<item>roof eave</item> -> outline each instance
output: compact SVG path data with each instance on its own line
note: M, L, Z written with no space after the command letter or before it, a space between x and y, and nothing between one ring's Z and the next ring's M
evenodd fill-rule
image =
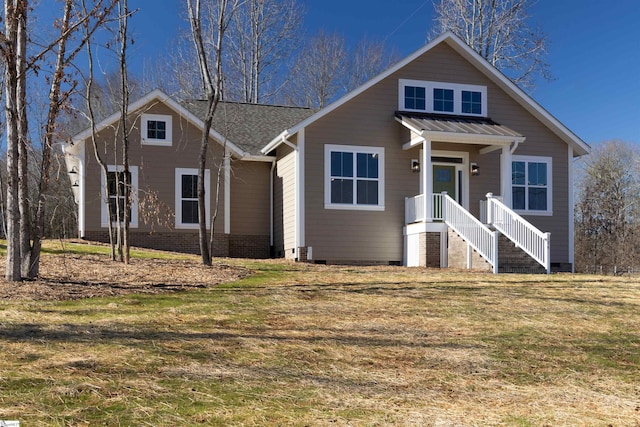
M153 101L156 100L166 105L188 121L203 130L204 126L203 121L178 103L161 90L156 89L132 103L128 107L128 111L134 112L142 108ZM228 148L236 157L242 158L246 153L235 144L224 137L212 128L209 132L209 136ZM121 112L116 112L95 125L95 131L99 132L118 120L121 116ZM81 143L92 135L92 128L90 127L71 138L74 144Z

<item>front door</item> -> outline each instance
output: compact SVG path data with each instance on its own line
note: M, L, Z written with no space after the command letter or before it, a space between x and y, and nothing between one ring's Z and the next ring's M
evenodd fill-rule
M432 178L434 198L433 204L434 214L434 219L442 220L442 200L439 195L446 191L449 196L460 203L460 195L458 190L459 186L458 179L459 172L456 165L449 165L433 164L433 174Z
M439 194L446 191L453 199L458 200L457 194L456 175L456 165L437 165L433 165L433 194Z

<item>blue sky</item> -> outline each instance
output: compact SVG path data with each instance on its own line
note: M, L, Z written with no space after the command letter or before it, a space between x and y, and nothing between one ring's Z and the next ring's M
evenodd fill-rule
M540 104L590 145L607 140L617 139L640 144L640 0L615 0L608 2L597 0L536 0L531 10L532 24L540 27L548 36L550 43L548 61L555 79L551 82L539 81L533 96ZM304 32L311 36L321 30L339 32L352 44L365 37L384 41L403 57L422 47L433 20L432 0L300 0L306 9ZM130 0L130 6L141 8L131 25L136 41L133 61L142 62L145 57L161 54L171 43L180 27L185 27L179 0L173 0L174 6L169 6L169 0L162 1L165 7L157 7L157 0Z

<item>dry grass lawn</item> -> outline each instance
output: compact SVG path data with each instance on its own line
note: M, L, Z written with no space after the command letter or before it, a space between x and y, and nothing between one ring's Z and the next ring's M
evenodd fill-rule
M0 419L20 419L23 426L54 425L254 425L336 426L409 425L446 426L640 426L640 278L569 275L535 276L481 274L395 267L343 267L294 264L281 261L220 260L218 267L203 269L194 257L173 261L145 256L124 271L99 254L64 254L66 267L60 268L62 253L44 256L42 281L20 285L0 284ZM58 286L63 297L53 297Z

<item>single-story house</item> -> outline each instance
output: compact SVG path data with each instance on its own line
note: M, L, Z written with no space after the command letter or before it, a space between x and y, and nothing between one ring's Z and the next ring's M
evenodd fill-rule
M573 236L573 159L589 153L589 146L452 33L445 33L370 81L320 110L224 102L219 105L211 132L206 186L208 213L218 207L214 230L216 256L279 257L318 263L404 264L409 266L462 267L499 271L572 270L574 261ZM197 251L197 200L194 192L204 108L203 101L177 101L157 90L130 105L130 179L133 189L132 244L162 249ZM104 241L115 195L105 187L114 177L103 176L94 156L90 129L76 135L66 148L68 169L79 209L79 237ZM119 131L119 113L97 124L97 144L115 177L119 163L112 148Z

